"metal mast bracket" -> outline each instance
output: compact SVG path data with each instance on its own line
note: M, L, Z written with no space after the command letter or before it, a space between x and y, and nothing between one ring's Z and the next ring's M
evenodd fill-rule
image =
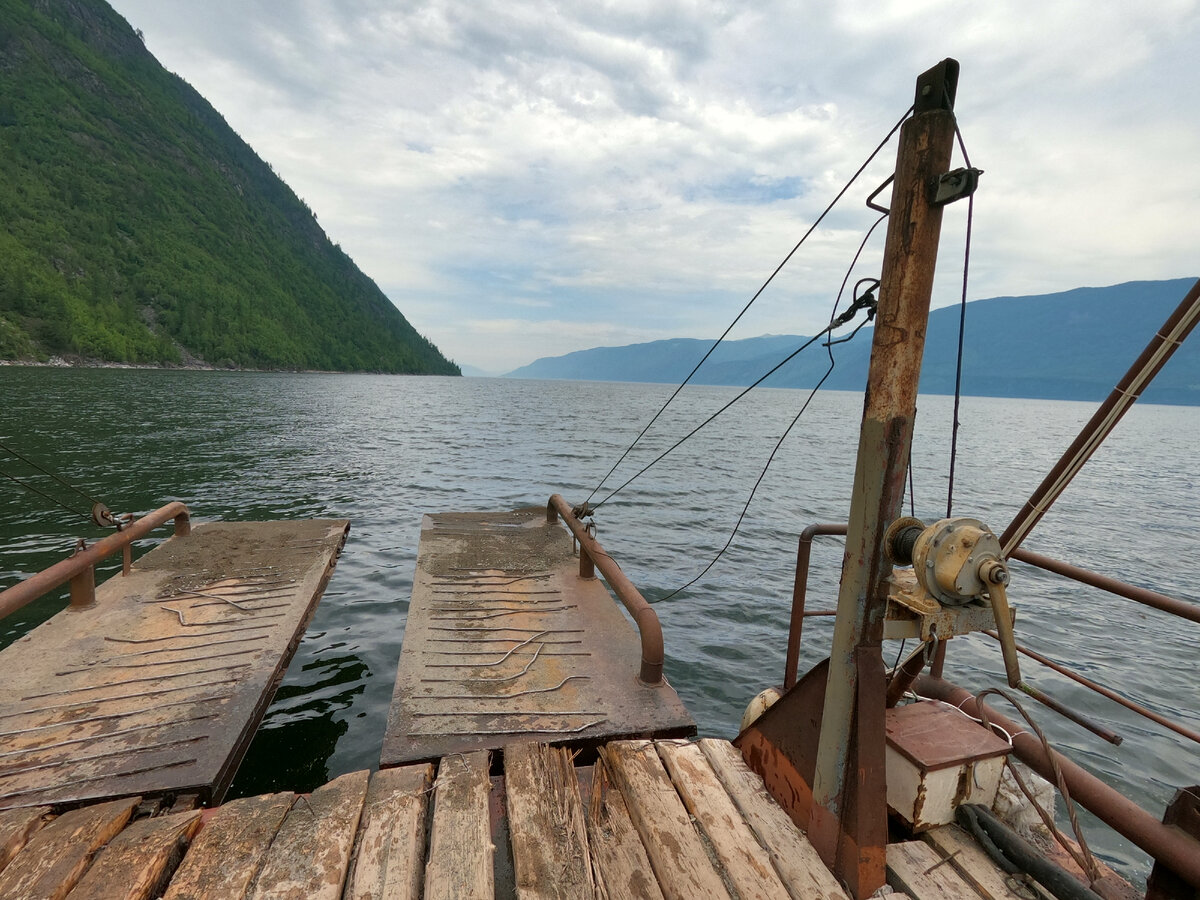
M918 77L915 91L914 114L935 110L953 110L959 73L959 64L956 60L947 58Z

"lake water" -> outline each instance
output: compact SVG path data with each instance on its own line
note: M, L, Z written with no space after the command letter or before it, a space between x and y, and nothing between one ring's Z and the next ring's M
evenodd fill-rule
M118 510L144 512L176 498L188 503L196 521L313 517L348 518L353 526L340 564L230 794L311 788L338 774L376 765L397 665L423 513L543 505L552 491L582 501L671 391L671 386L510 380L170 371L0 368L0 438ZM862 396L833 392L819 394L772 464L732 548L698 585L657 607L666 637L668 676L707 735L732 737L749 697L782 678L797 533L813 521L846 521ZM1195 602L1200 552L1200 410L1195 407L1136 407L1025 544L1030 548ZM661 598L693 577L724 543L775 441L808 394L771 389L751 395L601 508L598 537L649 599ZM1018 640L1198 730L1197 625L1016 565L1009 598L1018 609ZM1088 403L964 398L954 513L976 516L1000 532L1095 408ZM1158 816L1178 786L1197 782L1197 746L1024 659L1026 678L1119 731L1126 741L1116 749L1038 706L1034 711L1057 745ZM77 536L98 537L99 530L5 479L0 481L0 585L6 586L68 554ZM951 399L922 397L913 459L917 515L932 521L945 513ZM734 388L688 388L618 473L617 484L734 395ZM955 640L946 675L975 690L1003 684L1001 656L989 638ZM841 539L816 540L809 606L833 606L841 556ZM1141 880L1149 869L1141 852L1085 815L1092 846L1130 878ZM52 597L0 622L0 644L5 644L63 606ZM832 619L808 620L801 672L827 652ZM88 504L41 477L36 484L77 509ZM0 470L25 478L29 470L0 451Z

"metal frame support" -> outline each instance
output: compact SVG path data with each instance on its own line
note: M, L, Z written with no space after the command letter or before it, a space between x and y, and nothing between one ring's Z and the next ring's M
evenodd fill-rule
M884 550L884 531L901 510L943 208L931 205L927 186L949 169L955 131L953 108L959 64L947 59L917 79L915 114L902 126L859 445L847 541L814 778L809 836L824 860L859 898L868 896L885 883L886 799L883 782L885 686L881 647L891 565Z

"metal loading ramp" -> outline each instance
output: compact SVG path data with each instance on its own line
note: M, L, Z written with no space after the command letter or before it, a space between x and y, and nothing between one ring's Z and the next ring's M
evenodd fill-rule
M494 749L522 738L585 747L621 737L681 737L696 733L694 722L672 687L665 680L651 687L638 679L642 655L639 636L599 579L580 577L570 532L548 518L543 508L500 513L449 513L424 516L411 602L381 760L386 767L480 749Z
M127 576L116 575L96 588L94 605L62 611L0 653L0 808L71 804L128 796L194 795L201 802L217 802L226 790L304 632L335 565L349 526L344 520L255 523L208 523L166 541L133 564Z

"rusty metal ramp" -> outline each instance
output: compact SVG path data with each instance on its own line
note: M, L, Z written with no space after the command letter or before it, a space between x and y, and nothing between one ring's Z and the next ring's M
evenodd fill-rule
M384 767L478 749L493 749L522 738L586 747L619 737L677 737L695 734L695 724L672 687L664 681L651 687L638 681L641 648L638 635L599 579L579 577L570 534L558 523L548 523L544 508L503 513L449 513L424 516L411 604L381 758Z
M116 575L97 587L94 606L63 611L0 653L0 808L91 801L109 798L196 793L204 803L220 799L239 764L330 577L349 527L346 521L301 521L293 522L203 524L156 547L135 563L127 576Z

